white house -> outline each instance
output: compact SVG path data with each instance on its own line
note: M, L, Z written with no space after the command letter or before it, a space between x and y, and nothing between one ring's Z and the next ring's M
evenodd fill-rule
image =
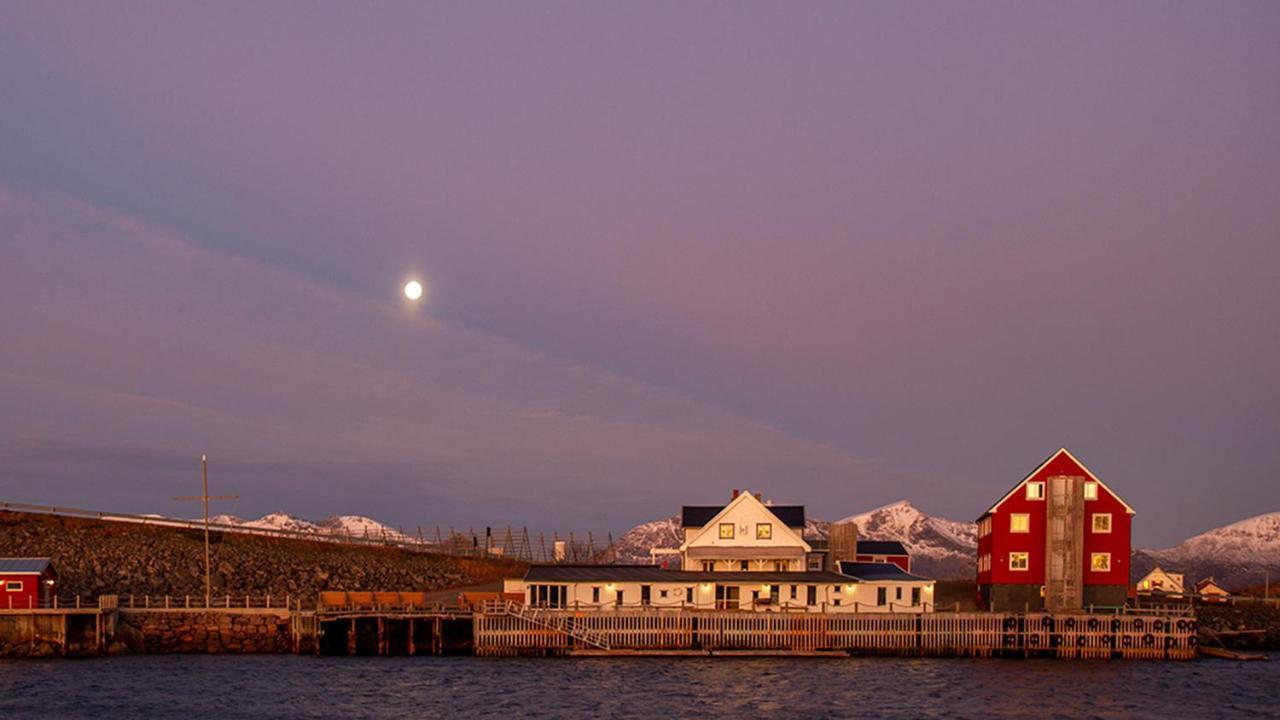
M1145 595L1149 594L1180 595L1184 593L1184 575L1179 573L1173 573L1165 571L1157 565L1137 583L1137 593Z
M766 505L758 495L736 493L727 506L684 506L681 515L684 541L679 549L680 569L616 565L532 565L523 577L504 580L504 593L523 596L528 604L582 610L644 608L720 609L783 612L925 612L933 609L933 580L904 573L896 565L880 563L868 569L850 557L844 573L833 569L809 569L815 550L803 537L804 507Z

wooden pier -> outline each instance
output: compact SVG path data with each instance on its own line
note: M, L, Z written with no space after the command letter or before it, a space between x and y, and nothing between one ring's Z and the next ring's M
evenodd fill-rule
M756 654L779 655L859 655L1102 658L1189 660L1197 656L1197 620L1188 616L1116 614L969 613L888 614L770 613L724 611L601 611L581 612L533 609L505 603L487 608L474 616L475 654L490 656L517 655L691 655Z
M472 611L428 602L425 593L409 592L323 592L312 619L317 655L436 655L469 653L472 647L471 628Z

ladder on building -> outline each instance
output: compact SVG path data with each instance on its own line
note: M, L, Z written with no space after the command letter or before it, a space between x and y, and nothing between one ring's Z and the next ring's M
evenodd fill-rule
M502 605L503 613L541 627L562 633L584 644L603 650L609 650L610 646L602 633L583 626L575 616L566 613L531 607L508 601Z

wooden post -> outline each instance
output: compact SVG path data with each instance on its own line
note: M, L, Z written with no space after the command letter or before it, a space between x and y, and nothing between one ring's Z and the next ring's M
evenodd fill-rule
M357 631L356 621L354 617L350 621L350 631L348 639L348 655L355 656L358 648L356 631Z
M415 645L415 636L416 618L410 617L408 621L408 652L409 656L414 656L416 648Z

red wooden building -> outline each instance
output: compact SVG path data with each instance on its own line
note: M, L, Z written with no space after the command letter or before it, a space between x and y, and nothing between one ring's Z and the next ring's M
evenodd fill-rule
M56 572L49 558L0 558L0 609L20 609L37 608L50 605L55 592Z
M906 573L911 573L911 565L909 553L901 542L897 541L867 540L858 540L856 544L856 561L863 563L893 563Z
M1128 593L1132 508L1064 448L1057 451L996 502L978 520L977 585L983 606L998 610L1047 609L1051 611L1124 605Z

